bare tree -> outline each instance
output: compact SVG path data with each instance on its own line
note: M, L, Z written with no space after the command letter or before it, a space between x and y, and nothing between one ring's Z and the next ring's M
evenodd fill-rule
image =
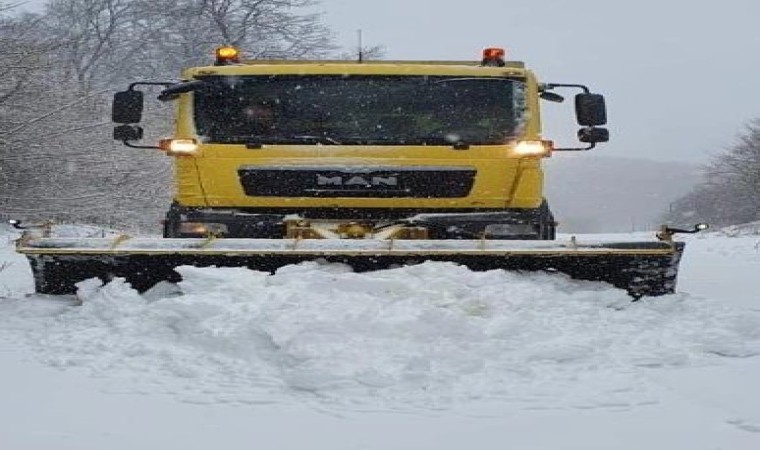
M323 58L335 49L330 31L321 21L321 15L312 11L317 2L310 0L160 0L153 1L144 0L141 4L141 17L151 17L160 21L161 39L157 43L161 50L162 57L167 61L174 60L176 68L208 63L215 47L222 45L235 45L243 50L245 57L252 59L273 58Z
M34 16L23 16L17 19L12 19L0 16L0 105L4 110L0 139L7 139L25 119L19 110L28 111L30 107L22 99L30 92L33 78L42 71L46 64L46 58L49 45L34 38L34 32L38 22ZM0 13L9 9L0 5Z
M353 51L339 53L339 59L353 61L358 61L379 60L383 58L385 53L385 49L382 45L368 46L361 45L363 46L357 48Z
M133 7L132 0L50 0L46 6L44 16L44 30L60 44L55 54L58 60L69 77L77 81L82 92L107 85L129 61L123 59L124 49L132 44L125 39L128 35L128 27Z
M80 217L90 216L94 221L121 222L126 218L141 220L148 206L162 198L160 194L168 191L165 187L169 180L169 169L166 160L157 155L137 155L126 152L110 140L109 101L106 90L92 90L87 77L96 71L76 71L59 57L68 47L61 39L49 36L49 25L42 16L30 14L4 16L0 22L0 138L0 205L4 214L28 219L53 218L72 221Z
M708 221L718 225L730 225L760 220L760 118L749 122L735 144L716 157L704 167L705 174L703 183L693 192L675 202L666 216L667 221L679 223L698 221Z
M355 48L348 51L341 52L338 59L345 60L361 61L370 60L378 60L383 58L385 53L385 48L381 45L365 45L362 30L357 30L357 44Z
M722 180L729 180L739 188L745 191L760 194L760 119L754 119L746 125L744 133L739 136L737 143L726 152L714 160L708 167L708 172L712 177Z
M110 93L133 81L177 78L181 68L210 62L214 48L225 43L239 44L253 58L282 57L299 58L324 56L333 50L329 30L321 24L319 15L312 12L313 0L49 0L42 14L16 14L11 9L0 21L0 203L3 211L26 218L53 218L115 224L122 228L128 223L145 227L156 222L170 202L171 178L170 159L156 152L126 148L112 141L109 115ZM152 131L169 131L160 125L150 124L147 128Z
M7 213L11 207L22 194L23 174L20 149L31 141L30 136L26 132L31 124L42 114L37 99L40 86L39 77L46 67L47 48L46 43L35 40L35 28L38 23L35 17L26 15L15 18L0 15L0 207ZM7 6L0 6L0 13L6 13L13 9Z

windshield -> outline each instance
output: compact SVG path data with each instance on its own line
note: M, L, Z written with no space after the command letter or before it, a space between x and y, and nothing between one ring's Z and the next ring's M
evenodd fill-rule
M259 76L215 76L202 78L204 86L195 91L195 116L197 131L207 142L218 143L326 144L343 145L446 145L459 143L472 144L500 144L512 139L521 129L525 114L524 81L503 78L422 76L312 75L305 76L283 75Z

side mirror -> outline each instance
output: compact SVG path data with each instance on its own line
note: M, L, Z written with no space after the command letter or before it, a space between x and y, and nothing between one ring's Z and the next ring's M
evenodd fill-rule
M112 120L114 123L127 124L140 123L143 110L143 92L134 90L127 90L129 91L117 92L114 96L112 107Z
M603 95L599 94L585 93L575 95L575 103L576 117L579 125L586 127L593 127L607 124L605 101Z
M122 125L114 128L113 135L114 140L125 142L128 141L134 141L141 140L143 136L143 129L136 125Z
M609 132L607 128L586 127L588 128L583 128L578 131L578 139L580 142L593 144L598 143L609 142Z

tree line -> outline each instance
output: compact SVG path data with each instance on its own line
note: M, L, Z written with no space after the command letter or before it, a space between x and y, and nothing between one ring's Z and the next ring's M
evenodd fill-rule
M0 0L0 216L31 220L52 219L155 230L171 198L171 160L157 152L127 148L111 140L110 102L113 93L138 80L176 80L184 67L208 64L217 45L232 44L244 49L245 59L292 58L314 59L353 56L335 47L332 33L323 22L315 0L50 0L37 12L27 12ZM749 122L735 144L706 164L704 182L684 197L673 203L663 219L669 223L684 224L702 221L726 225L760 220L760 119ZM146 136L146 140L169 133L157 124L170 124L169 110L156 110L149 115L167 117L146 128L156 136ZM382 55L381 47L363 48L364 58L375 58Z
M682 225L692 224L696 222L707 222L715 226L723 226L760 221L760 119L755 119L748 122L734 144L715 156L703 168L704 175L702 183L691 192L674 202L664 218L666 222Z
M150 150L129 149L111 140L110 102L113 92L125 89L132 82L177 80L183 67L210 64L215 47L227 43L244 49L244 58L320 59L333 56L338 49L313 0L49 0L39 12L28 12L0 0L0 214L34 221L51 217L64 221L79 221L154 229L171 200L171 159ZM157 134L170 131L152 123L149 129ZM368 52L378 56L380 49L375 47Z

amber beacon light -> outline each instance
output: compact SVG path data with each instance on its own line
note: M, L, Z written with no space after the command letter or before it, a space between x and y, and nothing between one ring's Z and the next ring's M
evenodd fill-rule
M505 49L501 48L487 48L483 50L483 58L481 64L484 66L492 66L501 67L505 66L505 58L506 54Z
M234 64L239 63L239 59L240 53L239 49L231 46L224 46L216 49L215 54L216 58L215 65L223 65Z

